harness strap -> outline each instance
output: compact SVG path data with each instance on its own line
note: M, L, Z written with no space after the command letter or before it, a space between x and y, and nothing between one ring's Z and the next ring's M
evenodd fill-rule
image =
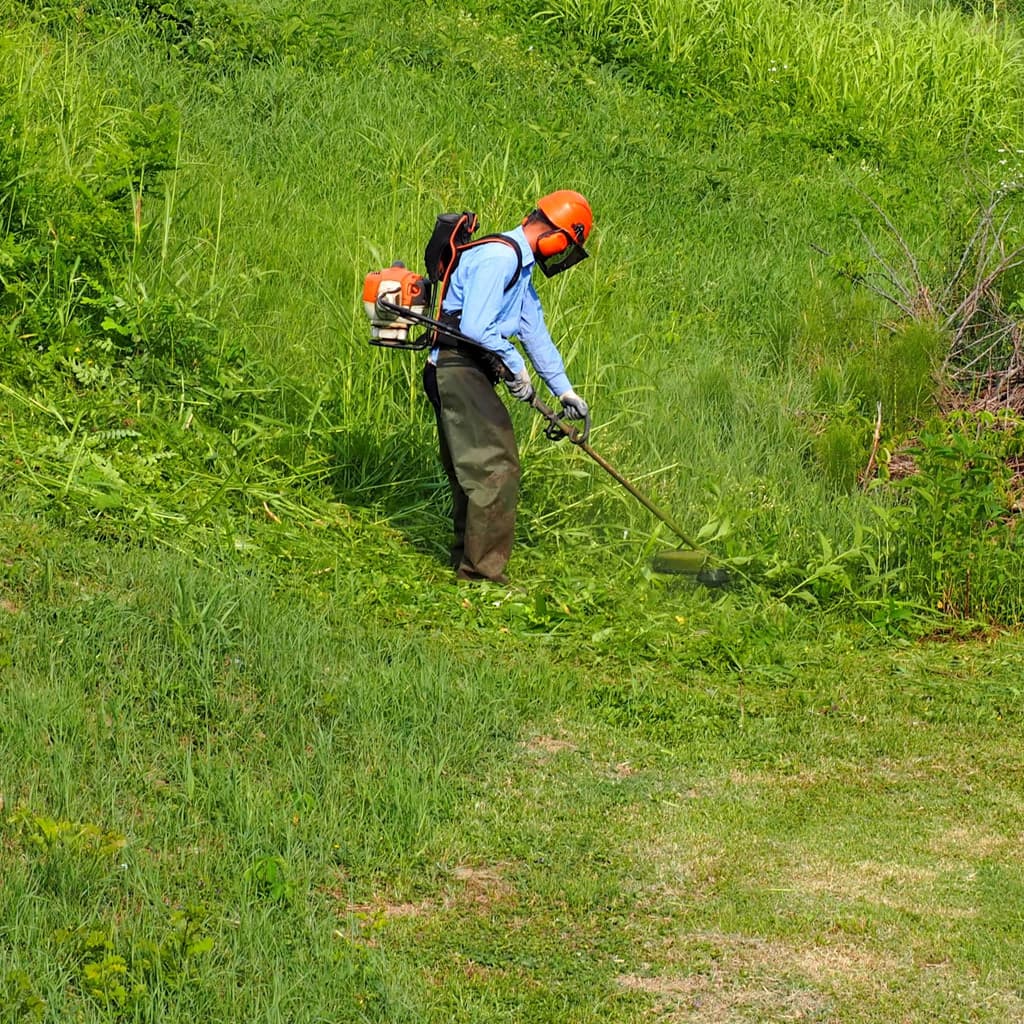
M522 271L523 261L522 253L517 243L505 235L497 234L491 234L472 241L460 247L460 253L467 249L494 242L500 242L510 247L515 251L517 259L517 267L515 273L505 285L504 292L510 291L517 281Z
M510 291L517 281L522 271L523 261L522 253L517 243L504 235L492 234L456 247L455 258L450 261L442 279L438 282L440 286L435 294L437 295L435 308L439 316L441 309L441 304L447 291L450 279L458 262L458 256L467 249L495 242L499 242L510 247L515 251L517 259L517 266L516 271L504 287L504 293Z
M435 343L438 348L454 351L474 364L486 375L492 384L509 377L509 371L499 356L480 345L472 344L445 334L439 330L435 333ZM458 330L461 317L461 311L446 312L441 315L440 321Z

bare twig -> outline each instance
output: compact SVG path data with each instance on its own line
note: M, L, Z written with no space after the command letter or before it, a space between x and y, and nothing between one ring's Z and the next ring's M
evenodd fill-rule
M874 269L866 271L838 271L842 276L876 294L897 309L909 321L937 321L949 335L949 346L942 366L943 376L961 392L978 395L1006 388L1024 372L1024 327L1015 315L1005 309L1000 287L1007 274L1024 265L1024 246L1010 247L1015 229L1013 219L1021 210L1007 200L1022 193L1019 189L1001 191L984 203L980 202L969 238L960 252L954 270L934 287L925 282L922 266L894 221L873 199L859 192L864 200L877 214L892 245L888 253L860 227Z
M950 326L969 318L968 311L972 313L983 299L989 297L997 280L1008 271L1024 263L1024 248L1016 250L1008 256L998 262L995 267L982 277L968 293L961 302L946 318L946 325ZM979 273L981 273L981 264L979 264Z
M925 284L921 275L918 261L894 223L881 207L872 199L862 193L867 202L871 205L882 218L890 234L895 240L902 251L909 265L912 279L916 291L921 292L925 291Z
M899 278L895 269L886 261L873 243L862 230L862 234L871 254L883 269L884 273L880 275L894 287L901 292L905 300L909 302L913 297L914 291L906 286ZM919 285L918 290L922 287L918 282L914 283Z
M882 423L882 402L877 402L877 415L871 450L868 462L861 478L862 485L865 489L874 475L877 455L880 443Z

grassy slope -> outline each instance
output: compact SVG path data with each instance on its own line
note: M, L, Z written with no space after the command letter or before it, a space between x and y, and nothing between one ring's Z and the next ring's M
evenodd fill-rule
M0 978L11 1020L643 1020L656 1008L674 1020L1009 1021L1021 1016L1019 637L879 649L848 624L624 572L628 555L588 548L587 532L549 532L560 486L597 505L540 442L530 443L521 590L461 590L405 538L334 505L325 527L255 520L246 530L263 555L107 546L5 507L0 710ZM189 179L178 209L182 237L218 238L217 274L259 283L226 299L218 313L263 351L319 382L336 375L357 433L341 437L357 485L381 458L425 500L432 493L420 462L430 429L401 382L383 420L373 411L396 366L369 362L358 320L331 296L352 294L365 267L415 247L435 208L464 200L502 224L536 191L576 172L604 203L599 258L549 298L553 317L579 331L574 363L608 412L604 443L632 469L688 452L681 483L709 475L765 502L754 527L787 536L833 516L780 436L779 387L804 388L797 321L836 325L829 288L794 314L806 241L826 226L834 245L854 236L837 184L864 175L910 211L922 196L884 171L748 133L716 134L599 69L560 71L497 37L466 22L454 33L458 61L430 60L423 36L383 40L357 22L349 69L311 82L291 72L253 72L219 101L185 95ZM156 96L182 87L175 72L138 68ZM411 156L442 136L435 179ZM510 138L508 168L502 163L513 104L534 127ZM472 107L474 132L439 126ZM948 172L929 165L924 192ZM675 509L688 500L684 487L667 491ZM609 503L616 526L630 514Z
M190 110L188 146L204 169L180 211L185 234L208 227L217 208L223 266L244 266L256 288L235 297L247 337L280 366L319 378L326 371L355 429L338 428L338 406L331 407L343 487L372 485L360 494L393 510L425 498L422 454L432 427L416 399L418 362L366 352L362 321L346 297L357 293L364 269L398 257L414 264L435 211L465 204L481 212L486 230L514 223L536 193L570 181L594 197L598 219L594 259L565 280L541 285L550 316L576 382L595 403L598 447L630 474L657 473L646 485L684 520L698 525L721 510L745 525L747 546L805 556L820 528L842 544L859 504L840 494L809 452L823 391L834 405L861 400L872 422L875 395L860 396L861 376L881 371L887 440L920 406L892 385L892 337L876 325L892 311L835 283L812 245L863 260L862 226L883 246L881 218L864 197L878 203L902 230L934 281L966 226L965 182L999 176L999 138L973 142L971 167L961 159L962 138L934 146L929 128L880 143L847 138L844 128L787 119L779 106L733 111L637 90L578 51L561 64L501 32L502 24L426 11L398 37L380 37L373 11L350 25L350 59L327 77L257 71L226 87L225 99ZM545 445L534 426L528 440L524 537L561 525L558 507L567 489L591 523L646 532L651 522L598 473L567 481L564 454ZM839 478L865 462L871 423L865 422ZM825 366L835 371L835 383L819 380ZM910 372L927 376L927 357Z

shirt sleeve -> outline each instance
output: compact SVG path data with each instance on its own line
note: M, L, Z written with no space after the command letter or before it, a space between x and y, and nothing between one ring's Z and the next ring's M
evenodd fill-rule
M571 389L571 385L565 370L564 363L548 331L539 297L531 280L524 296L518 337L536 371L556 397Z

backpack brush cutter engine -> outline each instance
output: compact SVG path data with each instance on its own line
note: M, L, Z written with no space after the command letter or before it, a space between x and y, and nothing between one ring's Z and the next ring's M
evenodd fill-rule
M474 340L423 312L430 304L430 281L397 263L385 270L372 272L365 279L363 295L364 308L371 324L371 344L388 348L421 350L434 345L435 332L442 331L448 338L473 345ZM662 551L653 558L652 567L658 573L689 575L705 586L715 588L725 586L730 580L730 574L709 551L700 547L669 516L589 445L590 419L587 414L582 432L565 422L564 414L557 414L535 395L529 404L549 422L544 434L554 442L566 438L582 450L678 537L683 541L685 548ZM414 325L428 328L417 337L411 339L409 332Z
M428 279L406 268L402 262L396 262L391 267L369 273L364 280L363 297L364 309L371 324L371 344L394 349L422 350L430 345L430 332L423 332L418 337L410 338L410 329L416 324L434 323L424 315L431 302L431 288Z

